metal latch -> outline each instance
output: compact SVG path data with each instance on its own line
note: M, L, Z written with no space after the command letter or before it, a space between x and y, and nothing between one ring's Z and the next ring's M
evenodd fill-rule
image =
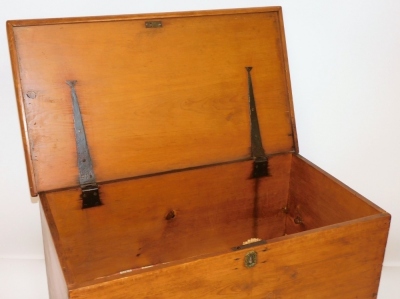
M75 135L77 151L77 158L79 173L79 181L82 192L81 196L82 202L82 209L98 206L102 205L100 198L98 185L97 185L91 158L89 151L81 113L75 88L77 81L75 80L70 80L65 82L70 86L73 106L73 112Z
M232 250L235 251L241 250L257 246L262 245L268 243L265 240L253 238L246 242L243 242L243 244L238 246L232 247Z
M102 204L100 200L99 191L97 184L95 185L91 185L83 187L81 196L82 202L82 207L83 209L101 205Z
M262 143L261 135L260 130L257 113L254 94L252 82L251 73L252 67L246 67L247 72L248 76L248 93L250 110L251 130L251 154L254 161L253 164L253 178L263 177L269 175L268 164L268 158L265 153Z
M145 23L145 27L148 28L161 28L162 26L162 22L160 21L146 21Z

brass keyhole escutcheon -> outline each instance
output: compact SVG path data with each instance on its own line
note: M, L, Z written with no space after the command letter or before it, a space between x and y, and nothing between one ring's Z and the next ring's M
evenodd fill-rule
M257 263L257 252L253 251L249 251L245 256L244 261L245 267L250 268L254 267Z

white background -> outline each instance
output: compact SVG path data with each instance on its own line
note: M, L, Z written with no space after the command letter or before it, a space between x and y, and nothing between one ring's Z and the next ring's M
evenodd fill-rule
M340 0L310 0L274 1L240 0L198 1L168 0L127 1L117 0L108 1L60 0L18 0L10 1L0 0L0 18L2 26L0 30L0 192L0 298L46 298L46 282L44 276L43 252L39 217L38 204L33 204L29 194L7 45L5 23L6 19L40 18L120 14L281 5L283 9L299 144L301 154L392 214L392 225L384 264L385 268L379 299L400 298L397 294L386 291L390 286L390 280L400 282L400 252L400 154L400 1Z

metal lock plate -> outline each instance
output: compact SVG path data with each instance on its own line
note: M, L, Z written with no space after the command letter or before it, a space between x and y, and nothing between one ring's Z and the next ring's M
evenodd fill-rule
M257 256L257 252L255 251L250 251L245 255L244 262L246 268L250 268L254 267L257 263L258 258Z

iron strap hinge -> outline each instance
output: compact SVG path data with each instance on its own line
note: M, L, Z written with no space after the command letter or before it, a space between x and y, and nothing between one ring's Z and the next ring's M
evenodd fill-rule
M90 155L85 132L77 95L75 88L77 81L75 80L70 80L66 82L70 87L73 107L74 126L77 152L77 158L79 173L79 181L82 192L81 196L82 202L82 209L98 206L102 204L100 199L99 190L96 180Z
M248 93L250 110L251 132L251 155L254 161L253 164L253 178L263 177L269 175L268 164L268 158L263 148L260 130L257 113L255 100L252 82L251 73L252 67L246 67L248 78Z
M82 187L82 192L81 196L82 202L82 209L93 207L97 206L102 205L100 198L99 191L97 184L93 185L90 185Z

